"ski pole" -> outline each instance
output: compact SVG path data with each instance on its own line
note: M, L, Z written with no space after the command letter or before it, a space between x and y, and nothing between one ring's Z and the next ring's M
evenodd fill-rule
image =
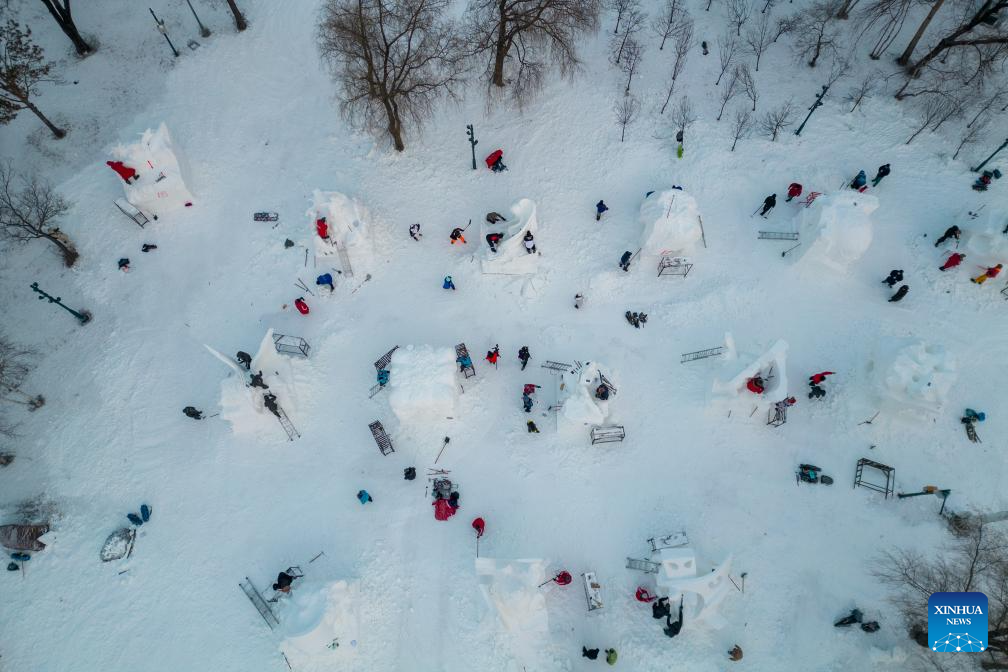
M742 574L741 572L742 586L742 591L744 594L745 577L746 579L747 573L748 572L743 572Z
M755 209L753 213L751 213L750 217L754 216L762 207L762 205L760 206L758 206L756 210Z
M444 450L450 441L450 438L446 436L447 437L444 437L443 445L437 456L435 460L436 465L441 456Z
M549 583L554 582L556 581L556 577L554 577L550 579L540 584L539 584L538 588L540 588Z
M734 580L729 573L728 576L731 581L736 588L741 592L742 589L739 586Z

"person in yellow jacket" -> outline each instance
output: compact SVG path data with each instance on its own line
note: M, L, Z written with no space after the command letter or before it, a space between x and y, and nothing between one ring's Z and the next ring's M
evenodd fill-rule
M972 282L979 284L983 284L986 280L997 277L1001 271L1003 265L999 263L996 266L987 268L984 274L972 279Z

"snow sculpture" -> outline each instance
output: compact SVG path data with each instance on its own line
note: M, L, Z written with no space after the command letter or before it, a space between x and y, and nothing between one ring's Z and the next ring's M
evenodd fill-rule
M531 232L534 238L538 236L537 204L526 197L517 201L511 206L508 221L495 224L484 223L482 229L483 238L481 250L481 268L484 273L521 275L535 273L538 268L540 257L537 253L528 253L524 244L525 232ZM500 242L495 244L497 252L492 252L484 237L490 233L503 233L504 237Z
M257 352L252 358L251 373L263 372L263 383L269 386L268 390L249 386L249 372L229 358L208 346L204 347L232 369L232 373L221 382L220 418L230 423L234 434L259 434L272 437L277 431L277 419L264 405L263 393L268 391L276 396L278 405L292 418L296 416L299 400L295 382L302 371L307 372L307 360L287 356L276 352L273 337L273 330L269 329L263 339Z
M340 192L313 190L312 205L306 213L311 222L315 251L319 266L330 267L338 264L344 276L351 277L373 269L375 258L370 229L373 219L371 214L361 202ZM322 238L318 222L320 218L325 218L324 229L327 237Z
M474 560L480 591L483 596L497 632L509 645L516 657L527 665L534 665L548 637L549 625L545 595L539 585L547 581L546 561L538 559L503 560L483 557Z
M786 362L788 347L787 341L778 340L772 347L728 381L715 381L713 385L713 396L725 405L749 411L754 404L761 408L771 407L775 403L788 397L788 386ZM761 394L754 393L748 389L748 381L757 376L762 377L765 391ZM730 360L726 366L733 366Z
M111 150L112 157L138 172L138 179L123 183L126 199L129 203L145 212L160 215L176 208L191 205L193 198L188 188L189 178L188 167L177 146L173 144L166 125L162 122L156 130L147 129L141 135L140 141L127 145L118 145Z
M284 634L280 646L294 670L313 669L335 669L344 667L357 652L359 627L356 604L358 597L357 586L343 581L310 583L301 578L302 582L287 596L280 601L276 609Z
M911 339L898 339L878 356L872 366L877 368L877 382L882 398L898 410L911 410L931 414L939 412L947 401L949 392L957 378L957 369L955 360L942 346L929 344Z
M722 628L727 623L720 614L721 605L734 589L729 579L732 560L731 555L713 571L698 575L695 555L693 550L688 548L668 548L660 550L657 554L657 561L662 565L656 578L656 584L659 589L659 594L668 595L673 612L677 611L680 595L683 599L685 623L703 623L714 628Z
M1008 211L995 209L988 213L986 220L979 225L965 223L960 225L964 232L968 231L966 241L965 250L967 258L966 267L973 265L979 266L977 276L983 267L989 266L1008 261L1008 236L1001 233L1008 224ZM948 248L954 248L954 242Z
M690 254L702 240L702 230L697 202L691 195L677 188L663 191L656 191L645 197L639 212L639 220L644 228L640 244L644 255L664 256Z
M389 405L401 422L412 424L416 427L425 426L432 422L454 416L459 387L455 379L456 364L454 350L450 348L437 348L430 346L408 346L397 349L393 354L389 367Z
M604 423L609 414L609 401L596 398L596 391L602 383L602 373L599 363L588 362L575 374L576 378L566 385L560 393L560 401L562 405L560 412L560 417L567 422L578 427L585 425L600 425Z
M879 206L877 198L851 190L845 190L818 197L809 207L801 209L795 220L800 244L790 256L793 261L804 260L842 272L863 256L871 244L873 237L873 226L870 216Z

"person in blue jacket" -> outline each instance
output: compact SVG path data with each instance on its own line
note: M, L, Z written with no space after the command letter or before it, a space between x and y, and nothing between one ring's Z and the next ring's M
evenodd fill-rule
M332 275L328 273L317 276L316 284L320 286L328 286L331 292L335 290L334 283Z
M456 288L454 284L451 275L445 277L443 283L443 288L447 290L447 289L456 290Z
M369 502L373 502L374 501L370 494L365 490L361 490L357 493L357 497L361 504L364 505Z
M596 221L600 221L602 214L608 210L608 208L602 199L596 205L597 214L596 215Z
M864 170L861 170L850 184L850 188L858 190L865 186L867 182L866 174Z

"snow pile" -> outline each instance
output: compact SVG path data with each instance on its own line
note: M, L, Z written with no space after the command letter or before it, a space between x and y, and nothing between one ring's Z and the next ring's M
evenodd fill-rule
M609 402L598 399L595 395L596 390L602 382L602 369L598 363L588 362L578 371L574 374L576 378L565 386L561 391L559 400L562 405L560 417L567 422L575 426L592 425L602 425L605 421L609 414Z
M483 223L483 237L490 233L502 233L505 238L496 244L497 252L492 252L488 245L482 248L481 268L484 273L514 274L534 274L538 268L540 257L537 253L529 254L524 244L525 232L531 232L534 238L538 236L537 204L528 198L523 198L511 205L508 221L495 224Z
M786 363L788 343L779 339L771 348L727 381L715 380L712 391L714 399L721 404L729 407L750 410L753 404L763 407L768 407L788 397L788 387ZM763 379L764 389L763 394L756 394L747 389L747 382L758 375ZM729 361L728 365L733 371L735 366ZM726 334L726 342L730 336Z
M640 208L639 219L644 228L641 240L642 254L647 255L687 254L693 252L696 245L702 241L702 230L699 210L696 200L684 191L675 188L663 191L655 191L645 198Z
M375 258L370 229L373 219L368 209L357 200L339 192L314 190L312 198L312 207L305 213L310 219L318 266L340 268L344 276L351 277L373 270ZM319 236L316 227L316 221L322 217L326 219L328 238L324 239Z
M357 587L344 581L325 583L302 583L278 604L277 613L285 636L279 647L295 670L312 670L333 669L347 664L349 659L357 653L359 627L356 609Z
M908 409L933 413L940 411L948 399L949 392L958 377L955 359L941 346L902 338L878 356L874 365L877 369L879 390L883 399L901 409Z
M430 346L408 346L397 349L393 354L389 367L389 405L400 421L422 427L431 421L454 417L459 387L455 380L456 364L454 350L450 348L437 348Z
M1008 223L1008 211L995 209L989 212L987 218L972 226L967 222L960 226L965 232L968 228L965 250L969 262L982 267L1003 263L1008 259L1008 237L1002 233Z
M687 548L670 548L659 551L655 557L662 564L655 581L661 595L668 595L673 612L678 608L679 597L683 597L684 615L684 623L702 623L714 628L722 628L727 623L720 613L720 607L728 596L735 590L729 579L732 561L731 555L719 566L712 571L702 573L698 573L694 550Z
M166 125L162 122L157 130L148 129L142 133L140 141L129 145L118 145L111 150L112 156L139 174L139 178L130 184L122 181L127 201L144 212L160 215L173 209L192 203L193 198L188 189L188 168L178 148L173 144Z
M505 640L515 656L527 666L533 665L548 635L549 623L545 596L539 585L547 581L546 561L537 559L502 560L490 558L476 558L475 565L480 591L489 609L488 615L493 618L494 627Z
M870 215L878 208L878 198L851 190L846 190L818 197L809 207L801 209L797 218L797 229L800 245L790 256L795 261L802 259L837 270L845 270L864 255L873 240L873 227Z
M220 418L230 423L234 434L254 434L269 436L282 431L277 419L264 405L263 393L270 392L277 397L277 403L293 422L296 418L299 402L296 385L300 370L308 365L306 360L294 358L275 352L273 329L269 329L252 360L251 373L263 372L263 383L269 386L268 390L249 386L249 372L230 358L223 355L209 346L204 346L233 370L221 383Z

